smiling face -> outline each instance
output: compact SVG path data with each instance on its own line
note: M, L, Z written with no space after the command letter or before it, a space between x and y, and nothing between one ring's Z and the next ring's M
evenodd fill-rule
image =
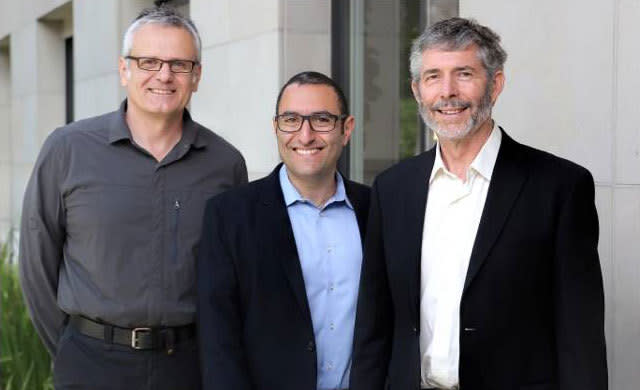
M497 71L490 82L487 77L487 73L478 55L478 47L470 44L465 50L452 51L437 49L429 49L424 51L422 55L422 66L419 80L412 83L414 95L420 107L420 112L426 125L434 131L440 139L458 140L471 136L484 126L490 126L491 110L504 85L504 75L502 71Z
M147 71L138 68L135 60L127 60L120 57L119 68L121 83L127 89L128 105L128 114L168 117L176 115L181 115L190 98L192 93L196 92L202 68L197 64L191 73L173 73L169 70L169 66L166 62L159 71ZM130 55L136 57L150 57L165 60L196 60L196 49L193 42L193 38L187 30L180 28L151 23L142 26L134 33Z
M355 122L354 117L350 116L342 120L338 120L333 131L325 133L319 133L310 129L309 121L304 121L300 130L292 133L287 133L279 130L274 120L273 125L277 138L278 148L280 156L286 166L289 177L293 182L316 182L326 180L334 175L339 157L343 148L349 141ZM289 113L297 113L303 115L309 115L315 113L329 113L335 115L341 115L337 95L331 86L319 84L291 84L284 91L280 101L278 114Z

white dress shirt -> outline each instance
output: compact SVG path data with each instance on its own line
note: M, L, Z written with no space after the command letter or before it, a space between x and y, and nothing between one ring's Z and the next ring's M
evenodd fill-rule
M424 222L421 255L420 320L420 346L422 387L457 388L459 381L458 372L459 360L460 302L471 254L502 137L500 129L494 124L492 132L466 172L466 181L462 180L447 170L441 158L440 145L437 145L435 160L429 181L429 189Z

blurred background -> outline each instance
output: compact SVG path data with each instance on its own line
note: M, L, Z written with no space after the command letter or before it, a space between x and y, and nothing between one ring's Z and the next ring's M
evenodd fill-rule
M640 0L581 1L577 0L281 0L0 0L0 241L6 241L2 256L2 321L0 325L0 373L2 389L21 388L27 379L36 388L51 386L46 376L48 360L39 361L37 346L24 348L34 336L18 306L22 299L12 271L24 188L43 139L55 128L69 122L115 110L126 94L119 84L117 65L123 32L141 9L165 2L190 16L199 28L203 43L203 75L199 90L192 98L190 109L195 120L212 129L240 149L246 159L251 180L266 175L279 160L271 123L278 89L294 73L312 69L332 75L344 88L357 121L356 131L339 165L348 177L370 184L377 173L403 158L419 153L433 146L433 136L421 125L409 84L408 55L411 41L429 24L450 16L472 17L500 33L509 57L505 68L507 84L494 109L494 118L514 139L577 162L592 171L596 182L596 203L600 219L600 254L606 293L606 323L610 384L612 390L634 390L640 387L640 128L636 118L640 109Z

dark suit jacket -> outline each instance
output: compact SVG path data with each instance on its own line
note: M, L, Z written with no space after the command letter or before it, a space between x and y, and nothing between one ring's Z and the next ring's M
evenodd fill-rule
M316 388L317 368L313 327L294 237L279 181L278 166L269 176L218 196L209 201L206 209L197 270L199 299L198 321L204 389L231 390L257 389L274 390L311 390ZM344 179L346 193L355 210L361 235L363 237L369 205L369 188Z
M594 203L594 183L589 171L568 161L517 143L504 133L473 248L461 300L459 377L462 390L505 390L509 389L564 390L607 389L607 376L604 331L604 304L601 272L597 251L598 221ZM395 389L406 390L420 389L419 319L421 242L429 179L436 153L433 149L416 157L402 162L378 176L373 187L358 306L351 385L354 390Z

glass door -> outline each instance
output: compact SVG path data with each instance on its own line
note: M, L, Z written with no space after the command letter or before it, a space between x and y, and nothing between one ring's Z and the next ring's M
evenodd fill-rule
M370 0L349 0L349 58L341 63L348 63L349 72L348 89L353 114L356 118L356 130L352 137L348 160L349 176L353 179L370 185L377 174L402 159L413 156L433 146L433 137L426 132L418 114L417 104L412 94L408 60L412 42L429 23L458 14L458 0L404 0L392 1Z

